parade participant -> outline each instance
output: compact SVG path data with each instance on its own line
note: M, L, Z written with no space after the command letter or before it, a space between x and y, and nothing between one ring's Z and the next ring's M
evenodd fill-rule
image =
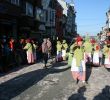
M87 83L85 82L86 74L86 70L84 58L84 51L82 45L83 40L81 37L76 39L77 45L73 48L74 52L73 58L72 61L71 70L73 79L77 82L76 83L79 81L84 82L82 83Z
M106 68L110 68L110 46L109 41L105 41L105 44L103 49L104 59L105 57L104 61L104 65Z
M68 43L67 45L66 40L63 40L62 45L62 56L63 60L66 60L66 51L68 47Z
M48 57L48 52L47 39L45 38L43 39L42 48L43 58L44 64L44 68L47 68L46 63L47 65Z
M92 61L92 53L91 55L92 51L92 45L90 41L90 38L87 36L85 39L85 41L83 45L84 47L84 58L86 63L91 63Z
M29 64L35 63L34 62L33 49L33 47L30 40L31 39L27 39L26 42L26 44L24 48L22 48L26 50L28 65Z
M62 45L60 41L57 41L57 46L56 44L57 52L56 61L62 61L62 50L61 52Z
M76 42L74 43L70 46L70 50L68 54L68 67L71 67L72 60L73 58L73 53L74 55L73 48L78 44Z
M94 49L93 58L93 63L95 66L99 66L100 64L99 58L101 57L100 54L101 56L100 52L101 54L100 50L100 46L97 44L96 44Z

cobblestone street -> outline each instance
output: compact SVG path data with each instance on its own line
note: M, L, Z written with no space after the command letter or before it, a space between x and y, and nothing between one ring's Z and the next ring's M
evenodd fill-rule
M46 69L43 69L42 63L38 63L30 66L24 67L18 70L13 70L13 71L8 73L5 75L2 74L0 78L0 100L110 100L110 72L106 69L104 67L94 68L93 67L92 71L89 76L90 76L88 80L88 85L84 85L79 82L77 86L71 76L70 68L67 67L66 62L60 62L62 63L57 63L52 65L54 66L48 65L51 66Z

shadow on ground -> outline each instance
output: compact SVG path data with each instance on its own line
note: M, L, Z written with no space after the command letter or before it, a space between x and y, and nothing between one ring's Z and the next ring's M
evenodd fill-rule
M80 87L77 92L77 93L72 95L67 99L70 100L86 100L86 98L84 96L84 92L86 91L86 87L84 86L82 87Z
M14 78L4 83L0 84L0 100L9 100L15 97L20 94L24 91L32 86L41 80L49 74L51 74L63 72L69 69L68 67L60 69L55 69L55 67L59 67L65 65L65 63L61 62L63 63L56 64L55 66L55 63L52 67L44 69L40 69L27 73L24 74Z
M106 87L102 90L102 92L95 96L93 100L110 100L110 86L106 85L108 86L104 86Z

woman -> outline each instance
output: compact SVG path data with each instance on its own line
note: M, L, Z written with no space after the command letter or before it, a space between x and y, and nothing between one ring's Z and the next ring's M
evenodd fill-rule
M26 44L24 48L22 49L25 49L27 54L27 58L28 64L30 64L34 63L33 48L33 47L29 38L28 40L27 38L26 43Z
M73 79L77 82L76 83L79 81L83 81L81 82L86 83L85 81L86 79L85 80L86 76L85 78L86 74L86 70L84 58L84 51L82 45L82 41L83 41L81 37L79 39L79 36L76 40L77 44L73 49L74 53L72 63L71 70Z
M109 41L105 41L105 44L103 49L104 59L104 65L106 68L110 68L110 46Z

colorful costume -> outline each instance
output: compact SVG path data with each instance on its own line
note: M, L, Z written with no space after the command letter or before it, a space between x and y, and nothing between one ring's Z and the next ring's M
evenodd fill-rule
M103 52L105 60L104 59L104 64L106 68L110 68L110 45L104 45Z
M56 59L58 61L62 61L62 50L61 52L62 45L60 41L57 41L57 45L56 46L57 50L57 54Z
M88 38L83 45L84 47L84 52L85 50L84 55L85 62L92 62L92 53L91 55L92 51L92 45L89 40Z
M99 58L101 54L100 47L98 44L96 45L95 46L93 56L93 64L100 66L99 65Z
M76 45L76 43L74 43L74 44L70 46L70 50L68 54L68 66L70 67L72 62L74 51L73 53L73 49Z
M78 45L73 48L74 52L73 58L72 61L71 69L73 78L76 80L80 80L84 82L85 82L85 78L86 74L85 76L86 72L85 74L86 68L84 58L84 51L82 46L80 46L77 44ZM78 42L82 41L80 40L80 39L76 41Z
M34 63L34 58L33 53L32 44L28 42L24 48L26 50L27 56L27 60L29 64L32 63Z
M62 47L62 56L63 60L66 60L66 51L68 47L68 43L67 45L66 40L63 40Z

